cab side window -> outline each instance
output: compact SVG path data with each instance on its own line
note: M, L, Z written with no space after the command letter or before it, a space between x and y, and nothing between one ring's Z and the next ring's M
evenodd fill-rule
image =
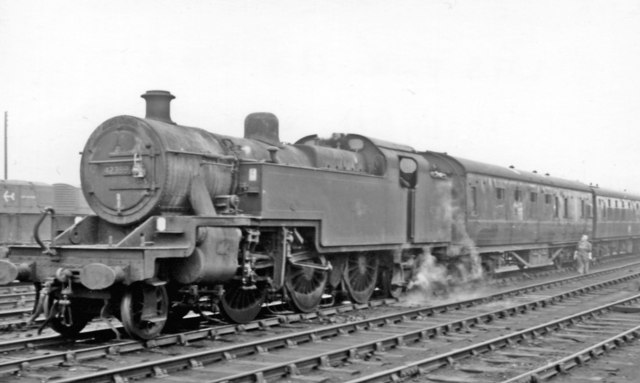
M399 157L400 183L402 187L409 188L415 188L417 181L417 170L418 166L416 161L412 158L406 157Z

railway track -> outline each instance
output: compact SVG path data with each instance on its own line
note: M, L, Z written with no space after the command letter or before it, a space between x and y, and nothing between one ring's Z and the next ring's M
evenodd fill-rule
M15 283L10 286L0 286L0 330L4 330L23 329L31 315L32 310L35 299L35 295L33 284L27 283ZM553 267L529 270L517 270L502 272L489 282L489 286L503 286L539 278L550 277L556 277L562 275L570 275L574 273L573 268L565 268L557 269ZM620 255L603 259L594 266L593 270L596 271L605 267L618 264L623 264L637 258L637 254ZM37 326L44 320L40 317L35 320L34 325Z
M8 294L25 293L32 293L34 290L32 283L23 283L18 282L8 285L4 286L0 286L0 296Z
M578 313L516 331L468 346L407 363L402 366L350 380L349 383L375 382L397 382L421 376L427 381L440 382L466 381L515 383L516 382L539 382L567 372L627 342L635 341L640 335L640 318L636 315L640 307L640 293L627 298L595 307Z
M35 299L35 293L31 291L32 292L27 292L6 294L0 295L0 312L17 308L24 307L31 309L33 306Z
M23 326L31 315L35 299L35 291L32 283L14 283L6 286L0 286L0 330L10 329Z
M640 366L637 362L640 358L640 344L637 332L632 332L626 336L619 339L612 337L609 342L602 344L600 348L595 348L590 356L593 355L587 362L582 364L579 370L570 370L566 373L561 375L554 375L553 382L559 383L575 383L593 381L597 382L618 383L625 383L637 381L640 374Z
M0 360L0 382L18 379L10 374L17 374L23 379L42 379L43 375L31 373L36 368L49 367L61 364L72 364L79 360L100 357L108 357L114 353L122 355L147 350L175 345L185 345L207 339L215 339L252 332L260 332L280 328L280 332L290 332L296 325L315 320L323 322L333 316L344 315L384 306L397 302L397 299L382 299L371 301L368 305L356 304L344 304L336 307L326 308L313 313L286 314L254 321L250 323L241 325L230 324L211 327L174 334L168 334L156 339L145 342L130 340L118 341L119 335L124 334L122 327L102 328L82 332L77 340L69 340L56 335L51 335L0 341L0 352L12 360ZM185 327L191 327L202 321L197 317L186 318L187 323ZM32 353L40 351L42 355L33 357ZM30 357L19 357L20 352ZM114 330L118 332L118 338L114 333Z
M26 357L8 354L13 360L0 364L0 372L13 378L20 376L25 382L49 377L47 368L53 368L59 364L74 366L72 371L55 370L61 381L116 381L153 376L158 377L179 371L182 379L184 370L197 375L204 371L211 377L214 372L224 381L250 381L300 375L303 371L320 369L321 373L337 373L347 371L347 377L356 370L343 366L334 366L335 361L357 359L368 362L366 355L377 355L393 344L399 345L421 339L432 341L437 337L455 338L458 331L490 323L501 318L509 318L546 307L557 306L558 302L568 302L571 298L640 277L640 270L631 274L618 270L618 277L612 278L616 270L606 270L589 276L577 276L511 290L487 297L425 308L402 310L396 306L389 313L371 318L353 317L344 323L322 326L323 321L310 325L301 322L296 324L277 318L255 322L248 327L234 326L209 328L162 337L145 343L130 341L91 345L84 341L57 352L48 350L45 355ZM264 370L238 375L238 371L247 371L247 367L237 370L242 364L265 365ZM38 347L32 340L31 346L20 345L17 341L11 346L4 344L3 352ZM496 311L495 306L506 299L522 301ZM254 360L272 356L281 362ZM93 370L102 370L89 374L77 374ZM578 286L598 278L588 286ZM173 377L167 376L163 380L171 381ZM300 355L309 355L300 360Z
M15 329L24 329L31 315L32 311L32 307L28 308L25 307L21 308L8 309L0 311L0 331L6 332L11 331ZM40 317L35 320L34 324L39 324L44 320Z

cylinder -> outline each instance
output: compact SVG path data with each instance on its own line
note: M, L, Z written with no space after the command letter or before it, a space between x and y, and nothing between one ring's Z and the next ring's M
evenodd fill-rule
M184 284L196 283L207 284L216 284L230 280L236 273L238 266L238 252L241 233L239 229L233 228L206 228L206 237L189 258L177 260L171 264L171 271L172 279Z

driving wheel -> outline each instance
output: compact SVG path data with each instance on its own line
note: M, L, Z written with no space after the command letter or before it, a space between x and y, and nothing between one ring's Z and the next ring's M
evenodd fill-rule
M328 279L328 275L327 271L317 268L304 266L299 264L294 264L288 263L285 278L285 286L291 298L291 300L296 309L302 312L311 312L316 310L322 298ZM326 260L324 256L319 256L305 262L312 263L322 267L326 266Z
M265 300L267 289L259 286L244 286L239 283L233 283L225 287L225 291L221 298L222 314L228 319L233 322L242 324L252 321L259 313Z
M379 264L379 260L374 253L364 252L360 252L349 255L346 267L343 274L343 279L348 293L352 300L361 304L368 302L376 287Z

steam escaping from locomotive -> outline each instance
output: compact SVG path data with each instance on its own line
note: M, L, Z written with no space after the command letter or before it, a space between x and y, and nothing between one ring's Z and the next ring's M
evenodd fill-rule
M446 266L442 264L431 254L429 249L425 249L425 252L418 257L417 262L418 264L416 268L417 274L413 277L408 286L408 296L418 293L426 298L433 295L439 295L446 294L453 283L451 275Z
M425 248L423 252L416 260L415 273L408 285L406 294L403 301L408 304L431 302L443 299L469 299L473 292L478 293L477 287L483 281L483 275L480 257L476 251L469 258L469 262L458 262L447 264L439 261L431 252L429 248Z
M452 225L453 231L457 236L457 243L459 247L463 249L462 254L466 254L467 259L462 263L456 262L457 271L462 277L462 281L473 280L479 280L483 278L483 274L482 259L477 249L476 244L467 232L465 219L466 213L461 207L449 204L444 207L449 211L452 218ZM441 184L436 189L440 193L449 193L449 190L443 190L444 188Z
M460 274L464 276L463 280L479 280L483 278L484 274L482 264L482 259L478 251L475 243L468 234L466 230L462 214L454 214L453 225L455 229L459 234L460 238L459 242L464 249L467 249L469 258L467 262L459 263L457 264Z
M464 222L464 216L458 208L447 205L445 207L452 218L453 231L458 234L458 244L467 254L461 257L457 261L448 263L437 259L431 252L430 247L424 247L422 254L417 258L416 272L407 287L406 302L421 302L432 300L432 298L445 298L454 297L459 299L463 295L467 295L470 287L475 287L484 277L481 257L477 250L476 245L467 233ZM450 191L443 188L437 188L438 192L445 193Z

